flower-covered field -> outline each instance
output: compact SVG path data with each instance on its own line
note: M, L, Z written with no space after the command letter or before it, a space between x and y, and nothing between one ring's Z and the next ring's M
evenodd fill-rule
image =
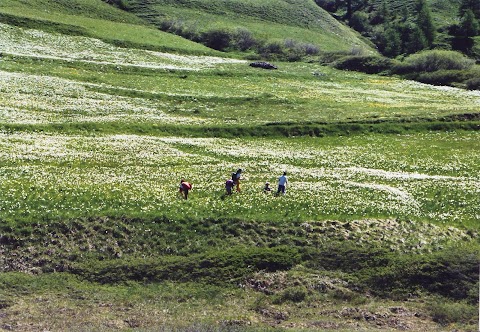
M1 134L0 139L0 162L4 165L1 170L0 217L7 220L49 217L79 217L87 215L161 215L173 218L239 217L248 220L315 220L373 218L397 218L473 227L480 216L480 158L479 133L469 133L435 133L391 136L375 135L346 138L248 139L194 139L175 137L156 137L129 135L91 136L75 136L34 133ZM224 183L237 168L243 168L242 192L229 197L224 197ZM275 191L277 179L285 169L288 173L289 181L286 195L280 197L262 192L264 182L269 181ZM183 201L177 194L179 181L183 177L194 184L188 201Z
M199 330L184 324L203 323L240 331L266 327L291 329L378 330L404 329L434 331L468 328L477 322L478 255L480 208L480 135L479 126L480 92L428 85L391 77L341 71L315 63L275 63L280 69L271 72L249 66L245 60L191 54L222 54L143 25L130 11L121 11L99 0L62 1L8 0L0 9L0 166L0 327L9 330L158 330L172 322L175 331ZM225 181L238 169L242 168L241 192L225 195ZM286 171L289 178L285 195L276 195L278 177ZM179 185L182 178L194 184L187 201L179 194ZM190 55L157 52L152 49L184 52ZM262 190L267 181L272 185L270 193ZM441 327L440 316L448 323Z
M480 92L443 87L437 87L394 78L339 71L316 64L292 63L280 63L278 71L266 71L249 67L247 61L214 57L179 55L116 47L94 38L58 34L0 24L0 50L2 57L0 63L0 123L12 124L85 123L134 123L214 125L231 126L257 125L274 122L322 122L369 121L424 118L435 119L455 114L475 113L480 108Z
M73 61L90 63L100 65L111 65L141 67L156 69L187 70L198 70L208 68L220 63L245 63L241 60L230 59L215 57L178 55L138 49L117 47L94 38L79 36L72 36L32 29L25 29L0 23L0 49L5 53L13 55L30 56L36 58L52 59Z

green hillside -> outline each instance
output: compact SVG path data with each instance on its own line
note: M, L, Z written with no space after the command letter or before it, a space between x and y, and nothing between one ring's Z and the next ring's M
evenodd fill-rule
M0 330L19 331L311 332L316 331L474 331L478 322L478 292L480 189L480 92L453 87L428 85L395 77L337 70L312 58L310 62L273 61L278 70L250 67L243 54L217 52L198 43L156 29L157 11L163 9L178 20L188 2L141 2L153 10L128 0L127 12L95 0L5 1L0 2ZM220 16L222 2L190 2L193 14L234 29L240 22L252 32L255 24L271 36L279 29L323 35L328 26L302 30L324 11L302 15L295 4L312 6L313 2L291 1L230 1ZM238 168L243 169L239 191L227 196L225 183ZM276 194L278 177L286 171L289 178L285 195ZM178 189L182 178L193 184L187 200ZM343 52L354 44L337 48L331 44L329 51ZM225 23L235 16L234 25ZM263 190L268 181L272 190Z
M479 46L475 40L480 34L480 5L478 1L462 0L449 1L445 0L352 0L348 1L314 0L318 5L327 10L333 15L374 43L381 54L392 58L428 49L457 50L478 61L480 57Z
M53 1L35 0L18 1L14 0L7 0L0 3L0 23L5 23L27 28L39 29L45 31L64 33L98 38L109 43L121 46L128 46L136 48L145 48L162 51L170 51L183 53L206 54L216 54L211 49L199 44L171 34L162 32L149 25L134 15L118 9L99 0L80 0L76 1L60 0Z
M203 32L214 29L223 29L233 31L241 28L251 32L254 38L271 42L275 41L280 42L290 39L304 43L311 43L320 48L321 51L351 51L352 48L357 47L368 51L372 51L371 47L354 32L337 21L326 12L310 0L290 1L278 0L260 1L224 0L213 0L203 1L199 0L181 1L158 0L152 1L140 1L135 0L126 2L128 10L159 27L165 27L169 24L174 25L180 24L184 30L193 30L189 33Z

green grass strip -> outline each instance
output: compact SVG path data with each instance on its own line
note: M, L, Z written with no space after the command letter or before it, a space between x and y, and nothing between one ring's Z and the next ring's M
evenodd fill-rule
M445 118L443 121L423 119L411 122L403 121L356 122L340 123L269 123L264 125L250 126L190 126L168 125L152 123L93 123L89 122L83 123L37 124L14 124L6 123L0 124L0 130L7 132L52 132L68 134L131 134L159 136L214 137L228 138L237 137L282 137L305 136L317 137L354 135L371 133L386 134L396 134L435 131L455 131L459 130L470 131L480 131L480 121L452 121L452 118Z

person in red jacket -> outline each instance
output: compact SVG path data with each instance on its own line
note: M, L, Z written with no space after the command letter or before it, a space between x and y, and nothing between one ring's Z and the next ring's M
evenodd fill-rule
M189 199L188 198L188 194L189 192L192 188L192 184L188 182L183 179L181 179L179 189L180 194L184 197L185 200Z

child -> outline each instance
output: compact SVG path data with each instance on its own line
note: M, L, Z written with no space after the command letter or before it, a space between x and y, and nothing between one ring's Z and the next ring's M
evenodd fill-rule
M179 189L180 194L183 195L184 199L187 200L189 191L190 190L192 189L192 185L188 182L187 182L183 179L181 179Z
M233 179L228 179L225 184L226 191L226 195L232 195L232 190L234 186L234 182ZM235 174L234 172L233 174Z
M268 181L265 183L264 192L265 193L269 193L271 191L270 184Z

